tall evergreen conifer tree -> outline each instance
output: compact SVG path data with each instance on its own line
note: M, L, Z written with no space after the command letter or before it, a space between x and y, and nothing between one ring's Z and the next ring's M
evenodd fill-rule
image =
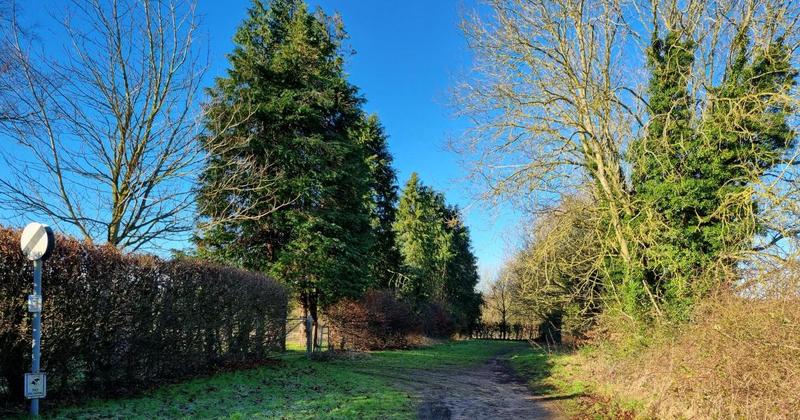
M421 183L416 172L412 174L404 189L399 202L397 217L394 227L397 237L398 246L404 262L404 276L400 279L399 291L417 304L433 301L441 301L443 297L447 263L451 255L450 245L452 234L446 230L446 210L443 196Z
M472 251L471 240L469 230L465 225L460 210L454 206L449 206L447 210L447 228L451 234L451 257L448 262L445 284L445 299L456 324L464 332L471 331L480 317L481 306L483 302L480 294L475 289L480 279L478 272L477 260Z
M371 268L372 276L380 288L391 288L399 277L402 263L402 258L397 247L393 225L396 219L398 195L398 190L395 170L392 166L392 157L388 149L387 137L376 115L367 116L357 131L356 136L364 147L370 174L370 193L371 223L376 237Z
M364 146L351 135L362 121L361 100L356 89L345 79L341 45L345 35L338 21L319 12L311 14L302 0L274 0L268 4L255 0L234 38L236 47L229 57L230 65L227 76L219 78L210 90L205 135L200 140L210 155L203 173L198 199L206 211L200 215L200 230L197 241L200 254L271 274L291 286L304 306L316 319L317 309L346 296L357 296L372 282L364 264L374 241L367 198L370 193L370 171ZM266 189L248 188L252 176L274 176L275 181ZM278 210L262 214L256 203L278 203ZM233 207L249 211L253 217L232 216L227 213ZM243 122L233 125L224 123L242 114L247 116ZM238 184L241 188L227 188L224 197L218 193L221 185ZM247 161L252 174L231 163Z
M471 248L471 239L458 208L447 205L443 195L422 184L414 172L402 192L394 228L397 234L397 243L404 262L404 275L399 288L401 293L420 306L430 303L441 304L447 309L457 327L466 332L480 317L481 296L474 290L478 282L477 262Z

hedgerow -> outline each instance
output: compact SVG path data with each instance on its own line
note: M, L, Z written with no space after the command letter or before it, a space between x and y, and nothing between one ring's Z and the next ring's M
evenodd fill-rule
M250 362L266 358L270 351L283 349L288 294L281 285L263 275L189 259L167 260L145 255L125 255L111 247L91 245L59 235L55 252L43 266L43 313L42 368L48 375L48 399L80 394L103 395L119 395L159 383L206 373L230 363ZM0 404L22 398L23 374L29 369L31 353L30 317L25 303L32 286L32 264L24 258L19 249L19 231L0 227Z

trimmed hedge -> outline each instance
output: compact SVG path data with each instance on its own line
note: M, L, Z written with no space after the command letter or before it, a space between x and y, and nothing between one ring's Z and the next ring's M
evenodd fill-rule
M544 323L510 323L504 324L500 322L481 322L476 325L470 336L477 339L496 339L519 340L530 340L539 339L543 337L541 328Z
M227 364L265 359L270 351L281 350L284 345L287 293L281 285L263 275L188 259L167 261L151 256L122 254L110 247L96 247L59 235L55 252L43 266L43 323L42 368L48 375L48 399L83 393L94 395L120 395L155 384L207 373ZM24 258L19 249L19 231L0 228L0 403L22 399L23 374L30 369L31 330L26 298L32 288L32 264Z

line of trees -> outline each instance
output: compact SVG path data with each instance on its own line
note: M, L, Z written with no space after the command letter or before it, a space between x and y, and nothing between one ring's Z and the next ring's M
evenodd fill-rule
M796 133L798 32L795 2L725 1L652 2L545 0L491 0L491 14L467 17L463 27L476 56L476 77L465 82L457 103L476 123L461 147L472 157L475 178L487 181L487 198L506 197L525 205L535 218L527 242L506 267L519 310L562 325L567 320L574 331L584 331L600 313L615 313L637 325L688 319L695 304L715 290L731 288L765 262L780 263L797 254L797 154Z
M443 196L422 185L414 173L398 204L398 188L385 132L375 115L366 115L362 108L364 100L357 88L347 81L344 71L344 29L338 17L310 11L301 0L276 0L266 4L256 0L234 38L236 47L229 56L230 66L226 76L218 78L209 93L202 146L207 153L198 196L200 215L196 242L200 256L272 274L293 289L305 311L316 321L324 310L344 298L356 299L372 288L391 289L420 311L433 304L443 306L456 325L466 329L478 317L479 297L473 290L478 278L468 232L457 209L446 205Z
M470 234L457 207L445 203L444 195L421 183L416 173L412 173L403 191L400 199L394 228L403 264L394 281L393 287L418 306L427 303L441 304L452 317L452 322L463 332L471 331L480 315L482 297L474 290L479 280L476 259L471 250Z
M303 0L254 0L236 33L227 73L215 79L200 107L198 98L205 67L197 40L198 23L193 1L137 1L131 0L68 2L64 20L55 24L55 39L40 38L25 30L18 3L0 0L0 133L9 139L0 150L7 169L0 174L0 209L6 215L43 218L89 242L105 243L125 251L149 250L191 236L196 250L181 253L265 273L289 286L301 305L316 321L324 310L344 298L359 299L368 289L385 289L408 301L420 313L437 304L456 328L468 328L478 316L480 297L473 291L478 278L469 236L458 209L446 204L443 196L420 184L415 174L398 207L398 187L384 129L377 117L363 111L364 98L345 76L346 35L340 17L310 10ZM66 44L63 53L56 54L61 38Z

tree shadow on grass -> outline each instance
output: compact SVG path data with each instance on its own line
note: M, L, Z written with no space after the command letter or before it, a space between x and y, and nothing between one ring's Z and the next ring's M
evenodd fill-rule
M584 396L585 394L583 387L578 384L570 383L562 378L557 377L555 358L564 356L572 350L566 349L558 349L550 352L540 348L532 348L528 351L514 355L509 359L509 363L515 374L522 379L534 395L536 400L542 401L557 400L567 400Z

